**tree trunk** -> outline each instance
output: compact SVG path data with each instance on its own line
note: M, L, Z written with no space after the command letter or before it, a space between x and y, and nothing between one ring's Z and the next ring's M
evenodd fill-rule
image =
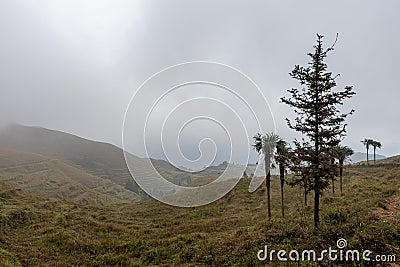
M265 155L264 161L266 173L266 180L267 198L267 203L268 215L268 219L272 218L271 217L271 209L270 196L270 192L271 176L270 171L271 163L270 158L271 160L271 155Z
M304 185L304 203L306 207L307 205L307 188L305 183Z
M374 166L376 163L376 148L374 145Z
M332 193L335 194L335 190L334 179L336 174L335 172L335 175L332 176ZM332 156L331 161L332 168L334 168L334 159Z
M340 191L341 195L343 194L342 189L342 183L343 167L343 161L340 161L339 163L340 167L339 171L340 179Z
M367 165L369 165L369 153L368 155L369 151L369 148L368 147L366 148L367 152Z
M321 57L322 53L322 46L320 40L316 47L315 58L316 56L315 65L315 73L313 81L314 91L315 92L313 104L314 104L313 110L315 121L313 132L314 138L314 147L315 153L311 163L313 166L314 171L316 171L310 179L314 178L314 225L317 230L320 220L319 214L320 196L321 185L320 182L321 177L320 168L320 161L319 159L321 151L320 150L320 128L323 124L320 120L319 115L322 107L321 104L320 95L322 92L319 88L320 76L319 78L320 70L320 66L323 57Z
M268 171L266 178L267 195L267 199L268 213L268 219L272 218L271 217L271 211L270 194L270 188L271 178L270 171Z
M283 164L280 164L279 166L280 170L280 174L281 190L281 205L282 217L284 217L284 189L283 191L284 187L284 181L285 169Z
M314 224L315 228L319 228L318 227L320 221L319 214L320 195L320 179L321 178L317 177L315 179L315 187L314 192L315 190L314 205Z
M320 136L319 125L320 127L319 114L320 109L319 106L320 102L319 97L318 83L319 79L318 75L319 73L319 60L316 60L315 73L316 73L314 83L315 81L315 101L314 105L315 117L314 133L315 139L314 147L315 151L314 160L314 168L318 170L318 173L314 177L315 186L314 189L314 224L315 228L318 228L319 222L319 215L320 185L319 168L320 168L319 164L320 164L319 160L320 152L320 145L319 140ZM321 46L319 42L318 49L318 55L320 55Z

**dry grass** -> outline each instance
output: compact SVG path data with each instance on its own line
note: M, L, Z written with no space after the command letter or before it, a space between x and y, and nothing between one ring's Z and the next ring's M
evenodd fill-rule
M66 164L58 160L49 158L31 153L0 149L0 181L6 182L24 190L30 192L47 197L54 197L64 199L82 204L101 205L105 205L123 202L133 202L141 200L134 192L130 191L119 185L114 183L109 180L91 175L82 170Z
M400 237L400 226L397 220L385 220L374 214L374 210L389 209L393 200L399 196L400 180L400 167L394 165L386 166L382 164L378 166L350 166L345 169L344 194L333 195L328 191L323 195L321 215L322 222L319 229L315 230L312 225L312 207L304 207L301 189L286 187L286 218L280 218L279 182L277 177L272 178L272 220L266 219L265 191L261 189L252 194L247 192L249 179L242 179L234 190L215 203L197 208L180 208L168 206L153 200L146 201L135 204L121 204L104 207L84 206L60 200L40 198L3 184L0 190L0 265L7 261L10 266L16 266L20 263L25 266L263 266L256 258L257 251L267 245L279 249L323 249L335 245L338 238L346 238L350 248L367 248L381 254L399 253ZM329 265L329 262L323 262L322 265Z

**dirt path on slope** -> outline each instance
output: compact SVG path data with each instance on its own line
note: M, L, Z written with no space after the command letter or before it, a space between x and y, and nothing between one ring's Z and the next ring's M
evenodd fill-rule
M385 205L386 209L373 210L373 214L379 215L378 216L385 220L394 220L398 222L400 222L400 196L396 196L395 198L391 200L388 204ZM400 193L400 189L399 187L399 191Z
M47 159L37 162L35 162L23 164L10 166L5 167L1 167L0 169L1 171L5 170L6 172L6 170L19 168L33 166L40 164L42 164L48 162L56 161L59 159Z

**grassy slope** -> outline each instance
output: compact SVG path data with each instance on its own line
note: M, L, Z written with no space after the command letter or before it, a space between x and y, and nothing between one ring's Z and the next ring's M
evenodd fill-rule
M17 125L13 125L0 132L0 148L27 152L42 155L49 158L58 159L67 164L83 170L91 175L107 179L125 188L126 183L132 178L126 165L122 149L111 144L89 140L70 134L58 131L37 127L32 127ZM187 174L180 171L167 162L160 160L153 160L154 165L165 177L171 181L176 177L183 176L187 176ZM131 155L134 159L139 159L137 156Z
M138 201L139 197L132 192L106 179L94 176L74 167L67 165L60 161L31 153L0 149L0 180L16 186L30 192L36 193L41 196L62 198L71 201L83 204L100 205L105 205L120 202L131 202Z
M322 198L321 227L317 232L312 228L312 209L302 204L303 198L299 189L286 187L286 219L280 218L279 186L278 177L273 177L272 189L273 219L269 221L266 218L265 191L259 190L251 195L247 191L249 180L244 178L233 191L217 202L203 207L189 209L172 207L150 200L135 204L122 204L105 207L94 207L78 205L59 200L38 198L34 195L16 190L7 185L0 184L0 260L32 266L39 265L64 266L68 265L109 266L146 266L150 265L177 266L186 266L190 263L197 266L247 266L260 265L256 258L256 252L266 244L276 249L324 249L330 246L334 247L338 238L346 238L351 249L369 248L377 253L396 254L400 258L400 225L397 219L385 221L372 213L373 210L385 209L387 204L399 194L400 180L400 165L381 165L374 166L348 166L345 171L345 191L343 197L326 192Z
M130 177L124 160L123 153L121 149L113 145L105 143L92 141L70 134L38 127L30 127L17 125L13 125L0 133L0 147L33 153L43 155L52 158L58 159L68 164L82 169L95 176L109 179L118 184L124 186L126 182Z
M394 156L392 157L391 157L381 160L378 161L377 164L400 164L400 156ZM373 162L372 160L372 162L371 165Z

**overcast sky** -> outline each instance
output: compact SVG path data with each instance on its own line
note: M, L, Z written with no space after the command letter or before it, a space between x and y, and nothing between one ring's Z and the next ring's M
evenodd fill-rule
M399 1L276 1L148 1L116 1L0 0L0 124L14 122L27 125L34 125L69 132L86 138L108 142L121 146L121 137L123 118L131 97L140 85L153 74L171 65L194 60L214 61L229 65L242 71L257 83L271 106L278 133L290 140L296 136L286 125L284 118L294 118L294 113L290 108L280 103L279 98L287 94L285 90L299 85L287 75L295 64L306 65L308 61L306 53L311 51L318 33L325 35L325 45L330 46L339 32L339 39L334 51L327 59L329 70L341 74L338 80L338 89L347 85L353 85L357 95L347 102L342 111L353 108L357 111L348 121L348 135L344 142L356 151L364 151L360 139L371 138L381 141L384 147L378 152L387 156L400 154L399 91L398 78L400 55L399 15L400 5ZM204 124L199 131L207 136ZM185 148L190 159L191 148Z

